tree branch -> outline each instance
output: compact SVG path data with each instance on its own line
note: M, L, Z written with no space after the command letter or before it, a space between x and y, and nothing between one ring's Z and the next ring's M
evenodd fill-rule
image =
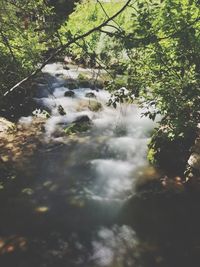
M34 71L28 76L16 84L11 88L7 91L5 92L3 96L6 96L12 92L21 85L31 79L41 71L45 66L47 64L56 56L63 51L68 47L74 43L88 36L94 32L99 30L103 27L107 25L107 23L111 21L115 18L126 9L126 8L130 3L133 0L128 0L125 4L120 10L96 27L81 35L75 36L69 41L65 44L59 47L48 59L43 62L41 66Z
M17 63L17 61L15 57L14 53L6 36L4 34L2 30L0 28L0 34L2 38L3 42L5 46L5 47L9 49L10 55L11 55L14 62Z

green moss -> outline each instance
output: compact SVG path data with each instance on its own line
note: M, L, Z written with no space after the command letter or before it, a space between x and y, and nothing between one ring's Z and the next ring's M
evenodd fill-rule
M95 112L97 112L102 109L102 104L101 103L96 101L91 101L90 99L89 104L88 108L92 111Z
M78 78L78 80L87 80L87 76L81 73L79 73Z
M64 129L64 132L68 135L72 135L88 131L90 127L90 123L86 122L82 123L72 123L67 127Z

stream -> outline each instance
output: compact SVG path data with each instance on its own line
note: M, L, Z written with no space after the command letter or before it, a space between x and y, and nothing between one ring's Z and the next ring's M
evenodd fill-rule
M196 214L198 201L188 200L189 196L176 193L163 194L158 192L140 194L137 189L140 184L159 176L158 172L148 164L146 157L149 138L156 124L150 120L141 116L142 111L134 104L120 104L116 109L106 106L111 94L103 90L93 90L89 88L82 88L74 89L74 97L64 97L65 92L69 91L64 85L65 77L76 79L78 75L78 70L64 70L61 64L55 63L46 66L43 71L51 77L51 83L49 88L39 84L40 92L35 100L52 113L51 117L45 122L44 137L46 144L46 149L40 149L32 155L26 165L18 168L14 183L10 184L5 197L5 193L0 193L0 209L1 213L0 228L0 266L5 267L161 267L198 266L200 256L199 227L200 218ZM78 134L60 134L62 130L79 118L89 118L90 126L87 130ZM93 111L88 107L93 101L100 103L102 107L97 111ZM20 118L20 123L28 127L32 122L32 117ZM59 104L66 110L66 115L61 116L58 111ZM86 93L93 93L95 97L87 97Z

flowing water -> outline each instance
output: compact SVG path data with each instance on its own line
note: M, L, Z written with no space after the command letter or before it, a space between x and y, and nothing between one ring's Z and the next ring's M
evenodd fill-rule
M168 196L163 197L159 194L145 195L139 195L136 189L140 180L147 176L151 178L158 174L148 165L146 158L148 140L155 124L146 118L141 118L141 112L136 105L119 105L116 110L106 105L110 96L108 92L101 90L93 91L89 88L74 89L75 97L65 97L64 93L69 90L63 85L65 75L77 79L77 70L66 71L58 64L50 64L43 70L52 77L50 89L41 85L41 91L36 101L51 112L52 116L46 121L44 136L47 148L36 151L27 164L18 169L15 180L6 192L6 197L2 192L0 199L1 220L0 261L2 267L125 267L188 266L188 255L192 253L185 247L182 234L185 230L185 224L179 224L186 218L184 210L180 210L180 202L187 206L187 199L179 197L174 202L174 196ZM91 121L89 129L81 134L60 135L61 129L65 128L78 117L87 115ZM102 105L102 109L95 112L87 108L90 101L99 101ZM32 118L21 118L21 123L30 126ZM63 116L59 115L58 108L59 104L65 109L67 114ZM89 92L93 92L96 96L95 100L84 96ZM198 255L198 247L194 258ZM189 235L185 238L188 242Z

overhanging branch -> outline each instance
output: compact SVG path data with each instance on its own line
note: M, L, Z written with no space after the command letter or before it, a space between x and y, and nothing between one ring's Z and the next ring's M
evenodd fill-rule
M62 45L46 60L41 64L41 66L34 71L28 76L16 84L11 88L7 91L5 92L3 96L6 96L15 90L24 83L28 81L38 74L45 66L47 64L53 59L60 53L66 49L68 47L74 43L88 36L94 32L99 30L103 27L107 25L107 23L108 23L114 19L121 13L123 12L130 3L133 0L128 0L121 9L112 16L107 19L102 23L96 27L81 35L71 38L71 40L66 43L67 44Z

